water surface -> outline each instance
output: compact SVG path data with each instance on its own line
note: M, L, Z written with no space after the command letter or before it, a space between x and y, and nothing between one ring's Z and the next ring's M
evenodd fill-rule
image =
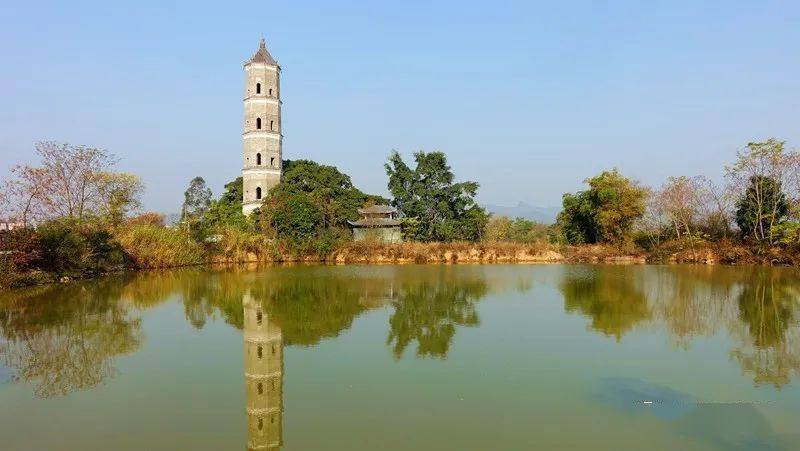
M800 276L794 269L661 266L410 265L406 266L303 266L229 270L193 270L140 274L16 291L0 297L0 444L3 450L279 449L286 450L529 450L533 449L654 450L797 450L800 446Z

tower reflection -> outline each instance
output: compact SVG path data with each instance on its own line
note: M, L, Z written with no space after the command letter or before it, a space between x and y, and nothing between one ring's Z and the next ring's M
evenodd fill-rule
M248 430L247 450L279 450L282 444L283 380L283 340L281 328L272 320L257 300L248 293L243 296L244 324L244 368Z

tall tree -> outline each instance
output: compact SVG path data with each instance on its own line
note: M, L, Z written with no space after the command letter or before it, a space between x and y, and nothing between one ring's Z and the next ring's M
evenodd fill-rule
M743 237L750 237L760 241L774 242L773 237L773 228L782 222L789 212L789 204L785 195L781 189L781 183L770 177L756 175L751 178L750 184L745 192L737 202L736 207L736 221Z
M696 228L705 212L706 205L708 204L709 196L703 179L699 177L691 177L681 176L670 178L655 195L655 204L658 212L668 220L676 238L683 236L690 236L696 232Z
M225 190L219 199L212 201L203 218L203 227L209 230L219 227L231 226L241 229L247 228L248 224L247 218L242 211L243 187L243 178L239 177L225 185Z
M574 244L605 242L621 242L629 239L633 225L644 213L649 190L641 186L635 181L622 176L616 169L610 171L605 171L598 175L585 181L590 189L572 194L568 193L563 196L563 208L558 217L558 223L567 242Z
M38 166L18 165L12 169L12 178L7 182L5 191L9 199L9 213L24 223L64 217L81 220L91 216L111 214L118 216L137 206L139 197L143 189L140 181L133 176L112 172L117 160L113 155L102 149L80 145L44 141L34 145L41 162Z
M454 175L443 152L418 152L414 154L416 166L413 170L405 163L399 153L394 150L385 166L389 178L388 187L393 198L392 203L407 217L417 218L419 222L415 238L424 241L480 240L488 220L485 210L476 204L475 198L479 184L475 182L466 182L454 183Z
M800 158L797 152L790 152L785 149L785 142L771 138L765 141L748 143L745 149L737 154L737 160L734 165L728 167L726 175L737 198L737 224L744 225L747 230L742 229L742 233L759 241L775 243L774 228L786 215L789 201L798 198L798 173ZM789 198L785 197L784 191L789 191Z
M203 178L198 176L192 179L187 189L184 194L184 201L181 212L181 220L189 222L197 221L203 216L210 206L212 198L212 192L207 186Z

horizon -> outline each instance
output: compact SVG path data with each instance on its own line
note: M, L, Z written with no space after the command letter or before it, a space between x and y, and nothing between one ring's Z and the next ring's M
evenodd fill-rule
M584 179L614 166L627 176L656 188L670 176L702 174L716 180L746 143L776 137L796 149L800 136L795 121L800 109L799 59L791 57L800 41L800 5L715 2L698 5L642 5L631 1L598 11L579 4L534 6L515 1L493 10L451 2L378 5L345 2L338 5L273 5L261 12L206 4L117 6L105 4L64 5L44 3L12 6L0 35L6 63L0 71L2 133L0 137L0 178L15 164L34 162L34 143L45 139L104 148L121 159L118 169L141 176L146 186L143 210L178 212L188 182L201 175L218 197L224 184L241 174L242 63L253 54L262 35L282 68L284 159L309 159L341 169L364 192L387 195L384 163L393 148L408 161L416 150L444 152L458 180L478 181L480 205L557 207L563 193L582 189Z

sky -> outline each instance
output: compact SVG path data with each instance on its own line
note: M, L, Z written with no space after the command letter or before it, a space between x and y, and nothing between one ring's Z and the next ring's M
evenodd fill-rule
M140 175L145 183L144 208L164 212L178 212L189 179L202 175L216 194L241 171L244 63L255 51L262 35L282 68L284 159L310 159L340 168L364 191L387 195L384 163L393 148L409 159L418 150L445 152L458 180L478 181L480 203L511 205L521 201L540 206L557 206L564 192L580 190L584 179L610 167L651 186L659 186L670 176L704 174L717 180L747 142L774 137L800 148L800 2L704 1L529 2L411 1L398 2L355 1L251 2L5 2L0 24L0 178L15 164L35 162L34 142L52 140L105 148L120 158L118 169Z

